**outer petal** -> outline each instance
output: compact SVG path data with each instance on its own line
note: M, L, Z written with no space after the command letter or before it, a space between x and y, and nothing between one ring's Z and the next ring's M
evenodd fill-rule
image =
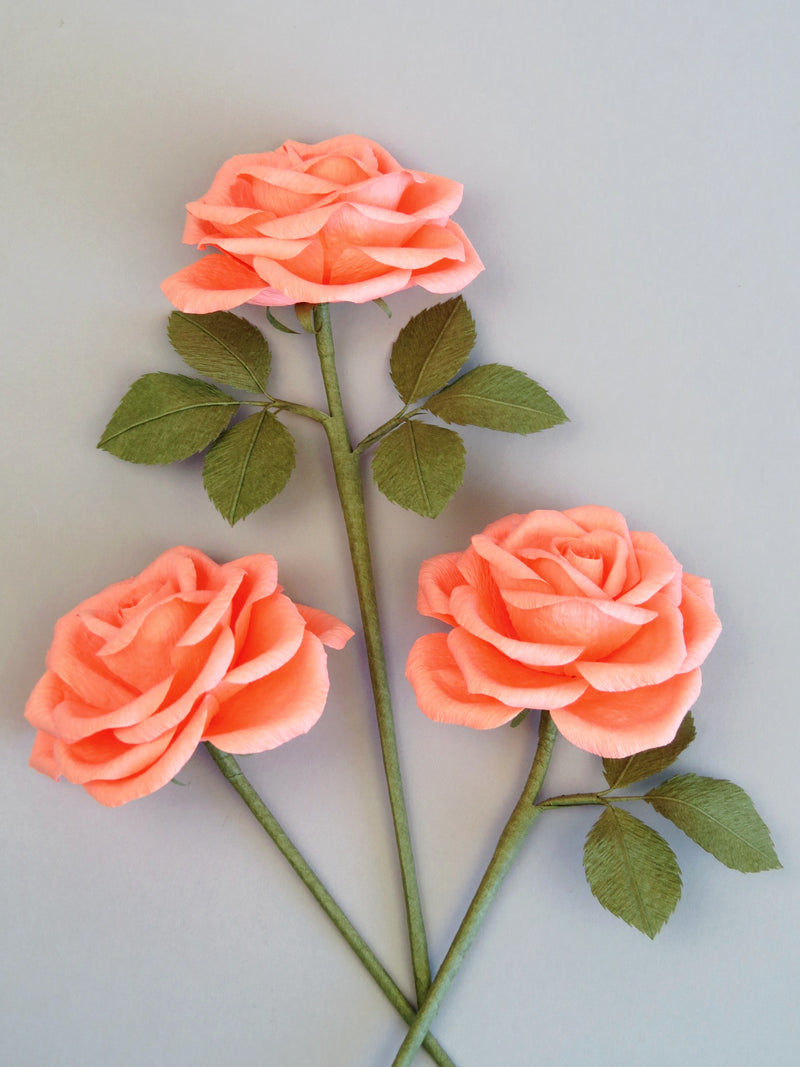
M39 730L36 735L28 764L34 769L56 780L60 778L60 771L55 756L55 739L50 735Z
M694 703L700 691L701 683L700 670L695 670L675 677L657 685L620 693L602 693L591 689L569 706L553 709L551 713L558 730L577 747L604 757L615 758L625 757L652 747L668 744L673 738L684 716Z
M243 645L237 651L236 659L224 680L223 686L241 686L262 678L289 662L300 646L305 630L304 620L291 600L280 592L276 591L271 596L255 601L250 612L246 636Z
M326 653L320 640L307 630L297 653L286 665L260 680L226 692L209 722L204 738L226 751L239 754L264 751L275 747L309 730L319 718L324 707L329 687Z
M224 253L205 256L167 278L162 284L161 289L167 297L178 309L187 313L200 314L235 308L257 297L265 287L265 282L254 270L232 257Z
M305 621L307 629L317 637L324 645L338 650L343 648L354 635L354 631L348 626L332 615L322 610L296 603L296 608Z
M666 592L671 585L675 584L673 597L676 604L679 600L679 583L673 583L673 579L681 576L682 568L669 549L652 533L635 531L631 535L640 572L638 580L634 584L626 586L626 590L620 597L621 601L632 604L642 604L658 592Z
M270 287L286 295L291 303L302 302L317 303L346 301L356 303L363 303L401 291L411 285L411 270L388 270L383 274L351 284L326 285L307 280L293 274L280 263L256 257L255 263L260 273Z
M684 622L684 635L687 653L685 661L680 668L682 672L692 670L703 662L718 638L721 631L721 623L714 609L713 594L708 580L684 573L680 609Z
M37 683L27 701L24 714L26 719L35 727L53 735L56 731L53 709L62 701L70 696L75 696L54 672L48 670Z
M462 262L445 259L431 267L414 273L413 283L430 292L440 294L446 294L460 291L473 281L484 269L484 265L461 229L454 222L449 221L446 227L463 241L465 255Z
M174 734L171 743L162 756L140 773L116 780L97 780L84 783L84 788L99 802L107 806L116 806L152 793L171 781L192 756L201 738L208 714L208 708L204 703L181 726Z
M535 670L509 658L492 646L460 628L456 628L447 637L448 646L457 665L463 674L466 686L470 692L491 696L513 707L544 709L559 707L575 700L589 687L583 679Z
M454 552L436 556L423 562L420 570L417 609L421 614L438 619L451 625L455 625L455 620L450 609L450 597L454 588L464 584L464 576L459 568L462 553Z
M419 707L428 717L436 721L485 729L493 728L508 722L523 709L523 705L512 707L484 694L470 693L466 687L463 674L456 664L448 647L446 634L429 634L418 639L412 647L407 661L406 676L414 688Z

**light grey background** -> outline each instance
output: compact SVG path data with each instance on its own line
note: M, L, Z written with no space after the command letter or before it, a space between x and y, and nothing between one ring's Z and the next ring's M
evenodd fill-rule
M7 4L3 252L3 567L0 965L3 997L0 1058L11 1065L388 1065L404 1028L203 752L194 757L175 786L116 810L103 809L78 788L37 775L26 766L33 734L21 714L41 670L55 619L85 596L141 568L170 544L192 543L220 560L260 550L276 555L288 593L356 623L356 608L324 445L315 425L296 425L300 459L289 489L268 508L231 531L204 498L198 461L157 469L128 466L93 448L126 385L145 371L182 369L163 332L169 309L158 283L195 256L180 244L184 203L202 194L227 156L353 131L380 141L405 164L462 180L467 190L458 217L487 266L466 294L479 328L479 360L512 362L543 382L571 414L571 424L529 439L469 431L466 485L435 524L399 510L371 491L369 507L409 804L434 962L440 962L524 776L534 742L531 730L479 733L433 725L418 712L402 673L408 647L430 624L415 614L415 577L422 558L465 545L470 535L506 512L600 502L625 512L633 528L657 531L688 569L712 578L725 631L707 664L696 714L700 737L679 766L742 783L771 827L785 870L749 877L725 869L678 834L669 834L684 871L684 901L654 944L600 909L583 880L580 851L593 813L579 809L542 819L501 893L434 1029L461 1067L592 1064L794 1064L798 1050L798 501L798 6L791 2L644 2L388 3L245 0ZM334 695L310 735L246 763L246 769L404 988L410 987L401 904L360 645L330 657ZM395 331L430 299L416 290L391 299L391 323L373 306L335 310L346 399L359 437L395 411L386 365ZM309 339L271 334L281 394L321 401ZM597 760L561 742L552 765L549 792L585 788L598 780Z

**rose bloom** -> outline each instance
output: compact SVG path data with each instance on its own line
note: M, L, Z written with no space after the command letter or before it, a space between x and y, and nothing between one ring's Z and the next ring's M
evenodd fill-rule
M187 762L199 743L206 740L231 753L251 753L273 748L308 730L322 713L329 687L325 646L341 649L353 632L328 613L295 604L281 592L274 558L257 554L219 566L198 550L179 546L164 553L137 577L120 582L87 599L57 622L46 671L28 700L25 715L38 730L30 761L35 770L79 784L104 805L115 806L150 793L169 782Z
M621 757L669 743L701 690L701 665L721 630L709 581L686 573L670 551L653 533L629 531L624 516L608 508L589 506L561 512L543 510L502 518L474 537L466 551L437 556L423 564L420 575L418 610L451 625L452 631L424 636L413 645L406 669L422 711L435 720L483 729L503 725L525 708L549 710L559 731L576 746L605 757Z
M215 251L168 278L161 287L170 301L186 313L204 313L233 308L245 303L271 306L348 301L361 304L418 285L433 293L453 293L465 287L484 267L461 229L449 218L461 202L463 185L445 178L404 168L377 143L355 135L344 135L312 145L289 141L273 152L235 156L222 166L205 196L187 205L188 214L183 241Z

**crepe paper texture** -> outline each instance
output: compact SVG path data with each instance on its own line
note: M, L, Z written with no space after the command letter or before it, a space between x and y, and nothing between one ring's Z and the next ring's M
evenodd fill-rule
M463 187L457 181L402 167L382 146L357 135L343 135L311 145L289 140L274 151L233 157L220 168L206 195L188 205L184 242L213 252L169 277L163 284L164 293L180 310L197 313L231 309L246 303L275 307L300 303L369 302L417 285L433 293L452 293L465 287L484 267L462 230L450 218L461 202Z
M473 537L469 549L432 558L420 570L418 610L452 626L450 633L425 635L413 645L406 670L422 710L433 719L485 729L508 723L525 708L548 709L559 731L576 746L602 756L618 758L669 743L701 690L700 666L721 632L709 581L686 573L668 548L652 533L630 531L623 516L609 508L588 506L559 512L545 510L503 518Z
M545 710L540 713L537 745L529 777L502 833L487 868L432 985L393 1062L393 1067L407 1067L413 1060L504 879L540 814L586 804L602 807L602 813L587 836L584 849L584 867L590 890L604 908L653 939L667 920L681 897L682 879L676 856L662 835L624 809L631 802L646 802L726 866L746 873L781 868L767 828L744 790L727 781L686 774L671 777L643 795L618 794L616 790L665 771L696 737L692 713L686 715L671 742L624 759L603 759L603 769L609 788L600 792L570 794L541 799L540 795L558 733L551 713Z
M220 566L196 549L178 546L162 554L138 576L113 585L86 600L58 621L47 657L47 670L28 700L25 715L37 729L30 765L56 779L63 775L105 805L115 806L158 790L180 771L201 741L210 741L232 753L251 753L269 750L307 731L320 717L329 691L326 646L339 649L353 636L350 628L326 612L291 602L277 582L277 563L270 555L252 555Z
M599 806L601 813L585 840L583 858L588 887L603 907L652 938L672 914L683 890L675 853L661 834L626 810L642 802L727 866L743 872L780 867L768 830L744 790L725 780L685 772L657 782L640 795L620 791L666 772L696 737L691 708L701 689L700 667L721 632L709 581L688 573L653 533L631 531L618 511L596 506L508 515L472 538L469 548L428 559L420 571L418 609L451 629L417 639L406 670L422 710L433 720L486 729L509 723L527 737L531 710L539 714L531 771L442 965L432 974L406 808L366 519L362 459L371 449L373 483L392 501L427 518L436 517L463 482L466 447L454 424L528 435L568 421L561 407L540 384L513 367L492 363L469 367L477 337L474 319L460 294L423 310L402 327L391 349L388 371L402 406L357 443L351 438L336 366L331 304L375 302L391 318L384 297L416 285L436 294L457 293L484 269L472 245L452 219L463 188L447 178L404 168L376 142L349 134L311 145L289 140L275 151L233 157L221 167L206 195L188 205L184 241L209 254L168 278L161 287L174 306L167 332L175 352L197 375L150 373L135 381L110 419L98 446L131 463L174 463L205 450L203 481L211 501L231 525L256 511L284 489L295 467L295 443L285 417L310 418L326 436L357 592L402 884L416 1002L407 999L245 777L232 753L262 752L309 729L321 714L329 690L326 647L342 648L353 632L322 610L293 604L279 586L272 556L252 556L219 566L195 549L172 548L138 576L88 599L58 622L44 675L27 704L26 715L38 730L30 763L40 771L78 783L104 804L116 805L154 791L174 777L200 742L409 1027L393 1065L408 1067L423 1044L438 1067L455 1065L428 1030L501 885L539 816L573 806ZM298 345L313 338L326 399L321 409L270 392L273 351L259 327L229 310L245 304L262 306L268 323ZM557 733L601 759L606 789L541 797ZM280 321L270 309L293 305L298 331Z

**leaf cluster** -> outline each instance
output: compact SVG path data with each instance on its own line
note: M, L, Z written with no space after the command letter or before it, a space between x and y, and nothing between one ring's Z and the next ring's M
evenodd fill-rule
M390 375L405 408L384 429L372 463L373 477L379 489L393 502L427 517L436 517L462 483L465 466L465 447L458 432L418 420L417 416L432 415L449 424L468 425L523 434L536 432L566 421L564 412L542 387L518 369L498 364L480 366L460 375L477 340L473 318L461 295L419 312L402 328L393 346L390 361ZM378 438L373 434L362 445Z
M265 504L284 488L296 463L293 437L269 409L273 400L265 391L271 365L271 351L261 331L247 320L229 312L195 315L174 311L168 320L168 337L174 349L190 367L217 384L259 395L265 399L240 401L226 391L197 378L167 373L147 374L135 381L123 398L101 436L98 447L128 461L146 464L165 464L183 460L207 448L202 477L210 499L229 523L234 524ZM230 425L243 403L261 407L259 412Z
M724 865L743 872L762 871L781 867L767 828L746 792L729 781L684 773L668 779L639 797L611 797L611 791L627 787L665 771L696 737L691 711L684 719L672 743L623 759L603 759L603 772L609 787L594 799L605 808L589 833L584 846L584 869L592 892L604 907L653 939L672 913L681 895L681 874L675 854L662 835L618 806L620 802L641 799Z

